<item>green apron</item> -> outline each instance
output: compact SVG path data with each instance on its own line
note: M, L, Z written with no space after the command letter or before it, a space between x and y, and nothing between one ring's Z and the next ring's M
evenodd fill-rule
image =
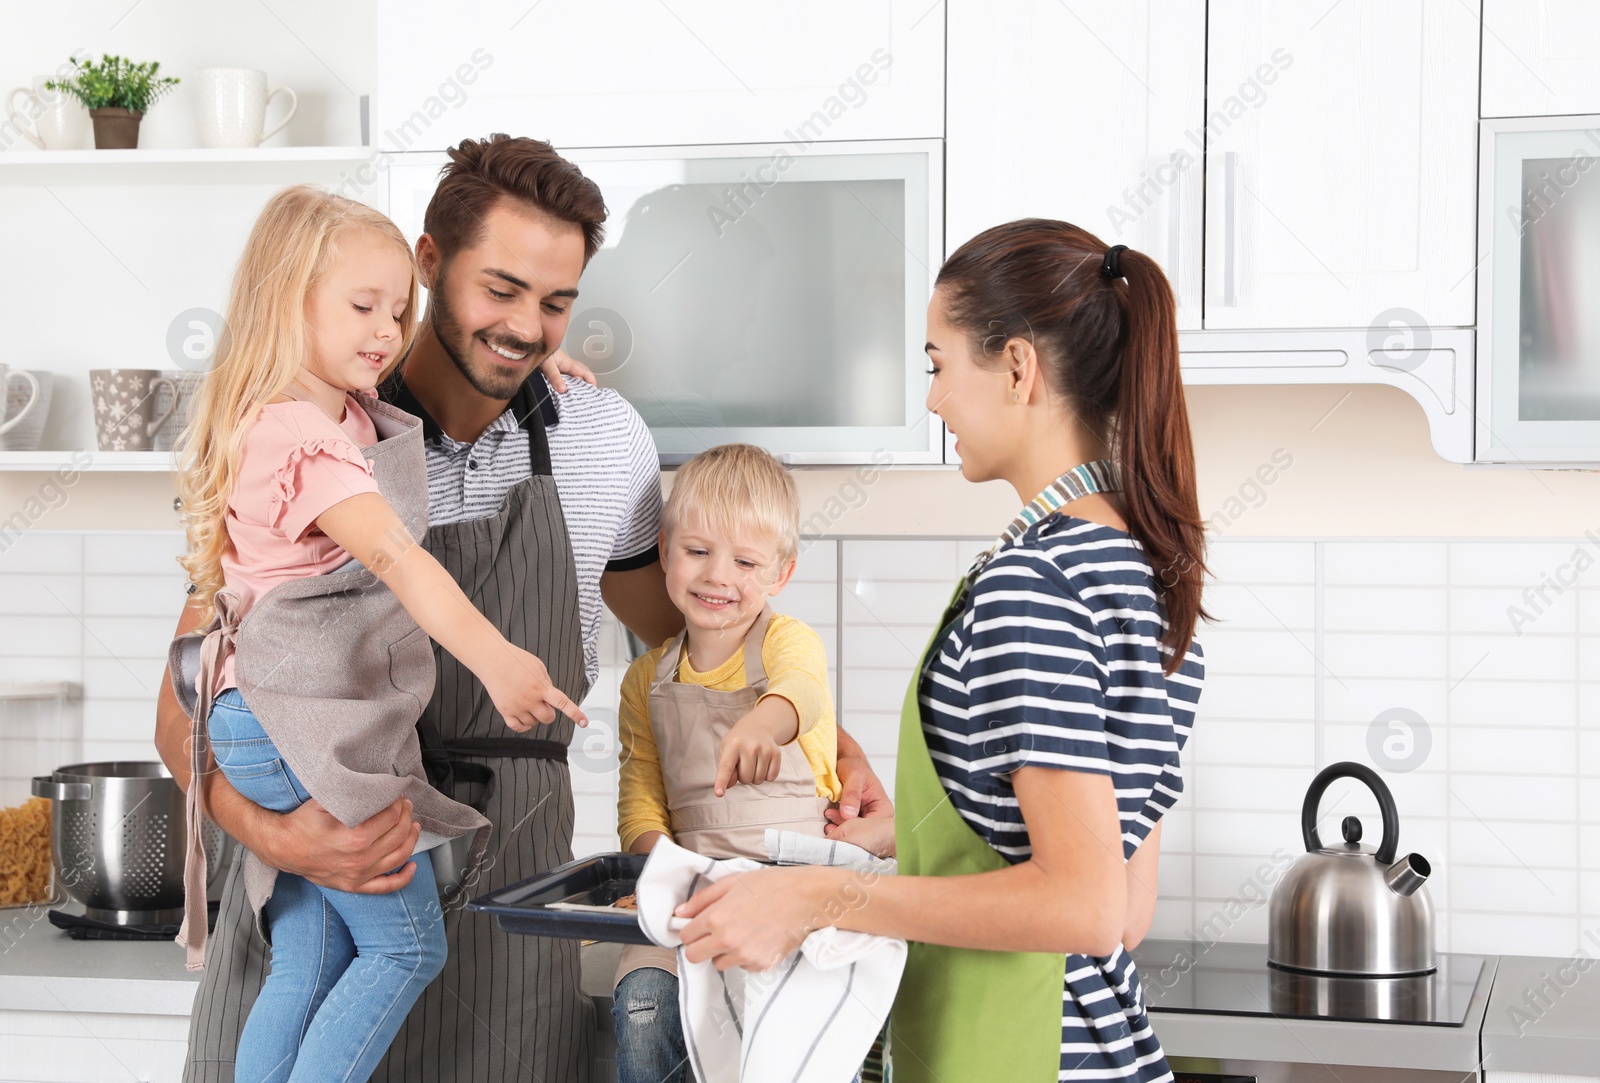
M1055 1080L1059 1076L1066 955L955 948L912 941L889 1023L889 1079L894 1083L944 1083L985 1079L1026 1081ZM966 824L938 778L923 733L918 694L921 674L965 609L971 574L959 585L908 687L902 708L895 790L896 850L900 875L949 876L989 872L1007 867L1009 862Z

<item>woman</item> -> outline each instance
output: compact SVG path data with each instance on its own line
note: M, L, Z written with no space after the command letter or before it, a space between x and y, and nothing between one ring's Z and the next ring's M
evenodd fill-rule
M688 960L764 970L822 924L906 938L912 947L889 1026L895 1080L1171 1079L1127 951L1146 934L1154 912L1161 817L1182 790L1179 760L1203 679L1202 653L1192 636L1202 611L1203 537L1180 374L1173 294L1154 261L1060 221L1024 220L990 229L965 244L943 265L929 309L927 351L932 362L929 404L956 437L966 480L1010 482L1025 508L959 586L908 690L902 717L894 827L858 821L834 834L899 857L901 876L871 879L837 868L775 868L720 880L679 907Z

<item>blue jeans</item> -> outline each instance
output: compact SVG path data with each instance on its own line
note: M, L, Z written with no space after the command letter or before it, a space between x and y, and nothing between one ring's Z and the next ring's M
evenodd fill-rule
M612 1011L617 1045L616 1060L618 1083L688 1083L695 1077L687 1062L688 1055L681 1023L677 978L669 972L653 967L645 967L626 974L614 990ZM861 1083L859 1070L852 1083Z
M322 888L299 876L280 872L263 916L271 943L271 971L241 1033L235 1063L236 1083L367 1080L377 1066L417 998L442 969L447 955L443 922L429 854L414 854L417 870L407 887L389 894L363 895ZM288 812L310 798L235 688L217 696L208 722L211 746L221 772L242 795L269 811Z
M677 978L673 975L656 967L646 967L628 973L614 990L612 1011L617 1045L616 1058L618 1083L686 1083L694 1077L687 1064L687 1050L680 1020Z

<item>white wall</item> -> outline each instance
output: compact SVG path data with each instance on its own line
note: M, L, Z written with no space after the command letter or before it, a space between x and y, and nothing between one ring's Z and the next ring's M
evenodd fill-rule
M1209 673L1193 738L1185 754L1187 793L1165 828L1156 935L1263 942L1267 877L1259 872L1276 851L1299 852L1298 812L1306 788L1318 768L1344 758L1383 765L1402 816L1401 852L1418 851L1431 861L1441 950L1565 955L1600 918L1600 573L1587 571L1575 586L1524 597L1577 564L1600 563L1600 542L1577 533L1536 538L1434 535L1397 539L1350 534L1314 538L1227 537L1214 544L1208 605L1219 622L1201 631ZM154 758L150 734L163 653L181 597L177 533L34 530L0 554L0 676L82 680L83 759ZM835 662L839 716L892 788L899 704L911 666L959 573L988 537L842 538L812 542L777 606L817 626ZM577 804L576 853L615 849L615 703L626 657L614 621L602 629L602 672L585 706L597 724L576 738L571 756ZM1323 806L1326 839L1352 811L1362 817L1369 842L1380 833L1374 804L1352 787L1334 787ZM13 778L55 766L56 742L35 766L7 763ZM1408 732L1386 726L1385 712L1410 711ZM1416 767L1402 762L1416 748Z

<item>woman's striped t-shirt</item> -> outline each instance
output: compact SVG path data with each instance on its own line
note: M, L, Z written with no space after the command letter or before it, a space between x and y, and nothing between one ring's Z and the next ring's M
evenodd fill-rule
M1026 529L1013 543L1002 546L976 576L967 607L932 656L919 688L923 730L938 776L967 825L1014 864L1031 856L1029 837L1009 775L1025 765L1108 774L1116 791L1125 859L1132 854L1183 790L1179 754L1189 734L1204 675L1203 653L1196 642L1170 678L1162 673L1164 622L1157 603L1155 575L1141 545L1123 531L1057 513ZM1059 1079L1160 1081L1172 1078L1146 1014L1139 978L1129 955L1120 946L1110 957L1067 956Z

